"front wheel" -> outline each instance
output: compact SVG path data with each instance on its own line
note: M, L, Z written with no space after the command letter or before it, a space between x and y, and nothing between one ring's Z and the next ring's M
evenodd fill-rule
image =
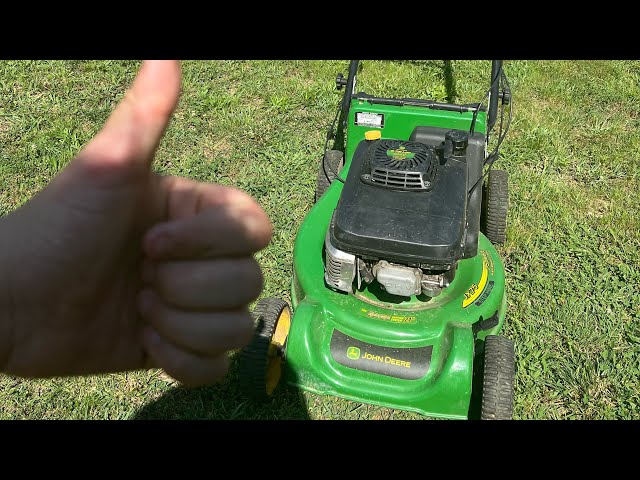
M485 339L484 353L483 380L481 414L481 420L507 420L512 419L514 388L515 366L514 344L511 340L503 336L493 335L488 335Z
M279 383L282 373L284 350L291 324L291 311L286 301L277 298L264 298L258 302L253 312L256 325L254 337L250 344L241 351L239 361L239 382L240 388L245 395L255 401L265 401L271 397Z

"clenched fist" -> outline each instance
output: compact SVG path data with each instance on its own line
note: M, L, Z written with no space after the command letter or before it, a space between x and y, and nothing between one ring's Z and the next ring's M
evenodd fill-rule
M184 384L193 386L207 384L220 379L227 371L227 351L244 346L251 338L254 326L246 306L262 291L262 272L251 254L265 247L271 239L271 225L265 213L253 199L237 189L175 177L163 177L150 171L154 153L180 96L180 63L169 61L146 61L129 91L100 131L50 184L21 208L0 219L0 371L13 375L35 377L100 373L159 367Z

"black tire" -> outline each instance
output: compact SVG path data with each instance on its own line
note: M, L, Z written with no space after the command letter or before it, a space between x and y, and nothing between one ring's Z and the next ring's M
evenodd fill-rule
M514 388L515 366L514 346L512 341L506 337L495 335L488 335L485 339L483 369L483 381L481 415L481 420L512 420Z
M492 243L498 245L502 245L506 238L506 231L508 204L508 173L503 170L496 170L492 169L489 173L485 190L485 234Z
M337 150L328 150L325 154L323 159L320 163L318 171L317 182L315 197L315 201L317 202L330 186L331 182L335 179L334 175L337 175L344 165L344 157L342 152Z
M286 340L276 346L274 342L274 335L285 310L288 315L288 321L290 326L291 314L287 302L278 298L264 298L259 301L254 309L253 314L256 324L256 328L252 342L240 351L238 366L239 382L240 390L249 398L258 402L267 400L271 397L279 381L280 370L274 387L269 385L269 375L270 369L277 367L281 369L281 353L284 348Z

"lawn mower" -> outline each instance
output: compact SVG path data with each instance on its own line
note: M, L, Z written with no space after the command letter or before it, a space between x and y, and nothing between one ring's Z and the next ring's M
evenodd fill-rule
M336 89L345 90L326 140L324 154L318 168L316 201L299 230L294 246L291 304L276 298L259 299L253 312L256 325L254 340L239 354L239 383L244 394L258 401L271 398L277 386L283 382L309 392L418 413L430 417L504 419L512 418L514 367L513 341L499 334L505 318L506 303L504 267L494 245L505 241L508 200L508 177L505 171L492 169L511 122L513 108L509 83L500 61L492 61L490 84L481 102L463 105L413 98L383 98L355 90L361 62L351 60L347 77L337 74Z

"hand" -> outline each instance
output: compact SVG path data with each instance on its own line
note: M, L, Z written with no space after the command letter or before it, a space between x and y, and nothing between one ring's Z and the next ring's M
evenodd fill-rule
M0 221L0 370L17 376L38 377L100 373L159 367L186 385L204 385L219 379L227 372L227 350L241 347L251 339L254 326L246 305L258 296L262 288L262 275L252 253L264 248L271 239L271 225L265 213L251 197L233 188L154 174L150 167L157 147L177 103L180 91L180 67L178 62L145 61L133 85L99 133L84 148L48 186L25 205Z

